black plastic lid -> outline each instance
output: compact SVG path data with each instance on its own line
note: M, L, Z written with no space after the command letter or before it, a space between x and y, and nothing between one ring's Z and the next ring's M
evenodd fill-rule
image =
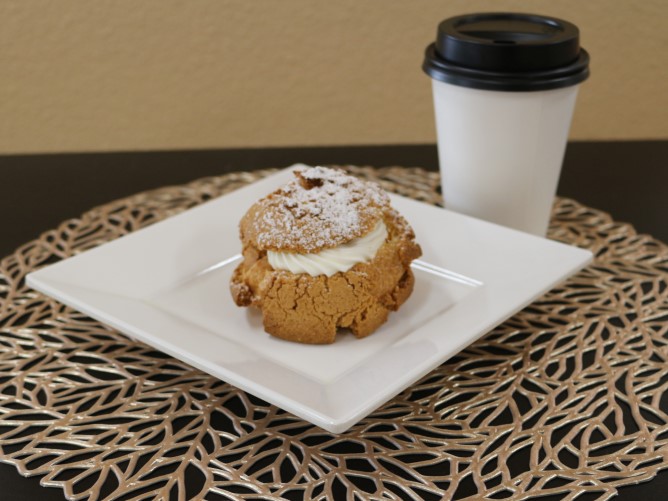
M531 14L509 13L483 13L459 16L447 19L439 24L436 42L427 47L422 68L429 76L437 80L465 87L505 91L528 91L552 89L574 85L583 81L589 76L589 55L579 44L579 30L575 25L563 20Z

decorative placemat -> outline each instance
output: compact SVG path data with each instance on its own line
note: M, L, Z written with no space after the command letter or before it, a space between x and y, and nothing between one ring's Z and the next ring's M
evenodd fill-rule
M555 493L571 500L586 491L606 500L621 486L648 480L668 466L668 247L572 200L556 200L549 237L594 251L596 262L541 298L390 401L344 434L334 435L127 337L25 286L24 276L29 272L165 218L272 173L265 171L234 173L147 192L95 208L28 243L0 262L0 460L15 465L23 475L43 475L42 485L62 487L68 499L144 500L149 499L522 499ZM418 168L377 168L346 166L352 173L381 183L386 189L436 205L440 200L438 175Z

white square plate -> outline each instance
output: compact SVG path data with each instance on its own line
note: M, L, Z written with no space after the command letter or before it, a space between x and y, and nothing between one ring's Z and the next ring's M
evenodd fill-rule
M28 285L117 329L332 432L341 433L395 395L592 260L591 252L519 232L392 194L392 204L412 224L424 254L414 265L416 283L413 295L375 334L357 341L350 333L340 333L334 345L320 346L301 345L273 338L263 331L259 312L234 305L228 287L231 273L239 260L238 222L250 205L293 177L289 168L265 179L112 242L27 275Z

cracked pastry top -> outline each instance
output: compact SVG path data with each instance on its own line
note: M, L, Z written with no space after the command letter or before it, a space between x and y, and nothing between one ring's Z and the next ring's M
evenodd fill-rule
M314 253L344 244L369 232L382 216L383 211L389 207L389 196L378 186L358 179L338 170L321 167L314 167L307 170L295 171L296 179L254 204L244 217L241 223L243 234L261 248L265 250L299 253Z
M240 221L243 260L233 273L230 287L233 299L240 306L251 306L261 309L265 331L274 336L297 342L322 344L334 342L338 328L348 328L357 338L369 335L387 320L390 311L397 310L412 293L414 279L409 263L422 254L410 225L391 207L388 195L378 185L352 177L341 170L322 167L314 167L295 171L295 179L254 204Z

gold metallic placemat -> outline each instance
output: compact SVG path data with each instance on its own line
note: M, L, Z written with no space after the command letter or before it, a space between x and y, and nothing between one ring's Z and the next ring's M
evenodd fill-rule
M25 286L24 275L34 270L160 220L270 174L266 171L234 173L143 193L93 209L34 240L0 262L0 438L2 461L15 465L23 475L43 475L42 485L62 487L68 499L142 500L147 499L522 499L555 493L572 500L584 492L597 493L600 499L611 498L619 486L646 481L668 466L668 247L650 237L637 235L631 226L614 222L607 215L569 200L557 200L549 237L594 251L596 262L541 298L377 410L342 436L331 434L187 365L123 335ZM354 174L380 182L386 189L430 203L439 203L438 175L420 169L348 167Z

